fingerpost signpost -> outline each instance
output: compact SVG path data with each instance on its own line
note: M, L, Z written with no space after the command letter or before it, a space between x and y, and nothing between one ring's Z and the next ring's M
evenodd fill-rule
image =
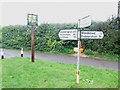
M28 26L31 30L31 61L34 62L35 55L34 44L34 32L38 25L38 15L32 14L28 14L27 17L27 24Z
M80 53L81 55L80 49L80 45L81 39L101 39L105 36L104 35L102 31L84 31L80 29L87 27L91 25L91 18L89 15L85 17L78 20L78 29L70 29L60 30L59 34L58 34L60 39L65 40L78 40L78 53L77 57L78 55L77 60L77 68L76 72L77 78L77 84L79 84L80 72Z

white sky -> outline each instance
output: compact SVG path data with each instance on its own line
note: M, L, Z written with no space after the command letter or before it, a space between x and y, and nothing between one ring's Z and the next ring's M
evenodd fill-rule
M115 2L120 0L0 0L0 2Z
M92 19L98 21L104 21L111 17L113 15L117 15L117 1L114 0L114 2L110 0L110 2L1 2L0 4L0 8L2 3L2 9L0 13L0 17L1 17L0 21L2 21L2 25L8 25L19 24L26 25L27 23L27 13L33 13L38 15L39 19L39 24L42 23L48 22L49 23L73 23L77 22L78 19L88 15L91 15Z

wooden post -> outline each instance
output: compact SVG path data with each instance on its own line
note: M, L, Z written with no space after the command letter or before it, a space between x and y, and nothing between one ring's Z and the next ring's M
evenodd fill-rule
M28 14L27 17L27 24L29 28L30 26L31 30L31 60L33 63L35 58L35 54L34 51L35 53L34 46L34 32L36 28L38 25L38 15L32 14Z
M36 29L32 28L31 33L31 61L34 62L34 54L35 56L34 51L34 30Z

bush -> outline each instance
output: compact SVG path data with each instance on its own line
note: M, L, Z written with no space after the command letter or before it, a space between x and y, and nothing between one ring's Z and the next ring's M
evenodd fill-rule
M58 34L61 29L73 29L77 28L77 24L40 24L37 29L34 31L35 35L34 34L35 40L34 45L35 43L35 49L39 51L59 52L66 53L72 53L73 48L77 46L77 41L64 41L59 39ZM119 54L119 47L120 49L119 42L119 34L118 34L120 30L116 30L115 28L111 28L108 21L104 22L93 22L91 26L86 29L93 30L99 30L104 32L104 38L101 40L82 40L83 48L88 49L95 51L108 53L115 54ZM27 26L21 25L16 25L12 26L7 26L3 27L1 31L2 33L2 44L4 48L9 48L20 49L22 47L27 50L30 50L31 48L31 31Z

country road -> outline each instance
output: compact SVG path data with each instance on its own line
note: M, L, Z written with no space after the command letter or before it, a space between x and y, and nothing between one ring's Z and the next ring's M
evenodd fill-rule
M76 64L77 62L77 57L69 55L65 55L51 54L46 53L36 52L35 55L36 58L38 59L51 61L56 62L61 62L71 64ZM99 60L92 59L88 58L80 58L80 65L94 66L95 67L102 68L106 68L118 70L118 62L111 61ZM4 54L5 58L16 57L16 56L20 57L20 50L16 50L4 49ZM24 57L30 57L31 53L30 51L24 51Z

